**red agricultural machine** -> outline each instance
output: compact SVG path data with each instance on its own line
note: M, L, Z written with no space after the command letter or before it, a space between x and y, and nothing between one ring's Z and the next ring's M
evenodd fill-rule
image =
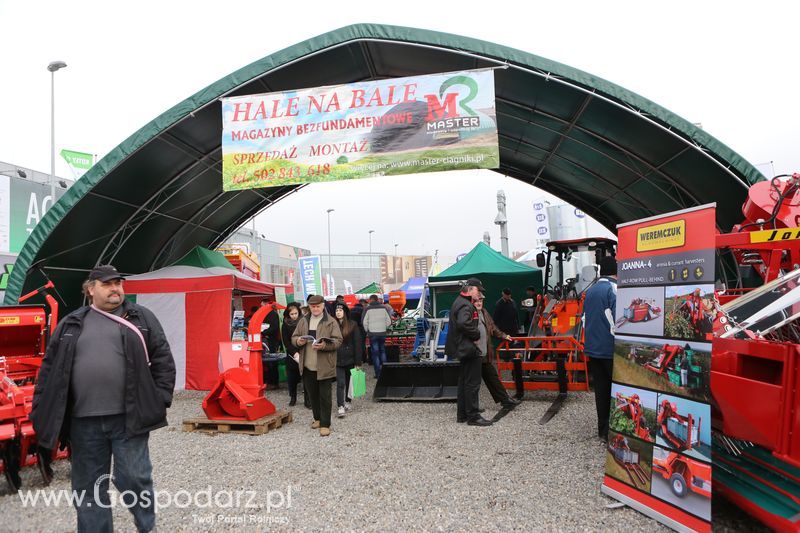
M750 188L743 210L745 221L730 233L717 235L716 243L723 259L733 257L739 281L718 295L725 317L712 345L711 381L714 458L714 487L725 497L775 530L800 531L800 326L796 322L800 311L800 173L757 183ZM749 281L756 279L763 285L755 289L742 289Z
M679 451L689 450L700 442L700 431L702 419L695 420L691 413L685 416L678 413L675 404L666 399L661 402L658 415L658 431L661 437L665 439L673 448Z
M36 379L44 356L48 340L55 328L58 317L58 303L46 290L53 289L52 282L21 297L18 301L23 302L43 291L50 311L48 315L44 305L21 305L0 307L0 394L0 455L2 459L0 469L12 491L18 491L21 485L20 469L27 466L38 465L45 484L49 484L52 477L50 462L53 458L66 456L66 452L55 452L53 457L42 457L37 454L36 437L29 416L31 409Z
M616 240L601 238L586 238L573 240L547 242L547 253L537 254L537 265L545 269L545 285L543 294L537 297L529 332L527 337L514 338L512 342L503 341L497 348L497 367L501 382L508 389L516 388L517 398L521 398L525 390L554 390L560 393L542 418L540 424L546 423L557 413L566 397L567 391L589 391L587 360L583 352L583 333L582 320L585 292L595 282L598 272L596 266L605 255L615 255ZM586 265L576 277L564 279L564 268L570 261L587 252L591 254L593 264ZM513 379L509 381L503 373L510 371Z
M275 412L276 408L264 395L265 388L261 354L263 350L260 327L267 314L273 309L268 305L259 308L250 318L247 343L221 343L222 372L217 382L204 399L202 405L204 411L210 420L256 420Z
M617 319L615 326L618 328L629 322L633 323L646 322L660 317L662 313L661 307L655 306L653 300L640 298L636 298L631 301L628 307L623 309L623 316Z
M711 498L712 478L711 465L698 461L679 453L655 448L653 459L653 471L661 475L664 479L668 480L672 491L677 496L683 498L688 494L689 490L707 498Z
M650 431L644 418L644 411L637 393L630 396L626 396L619 392L616 392L616 408L627 416L634 423L634 433L636 437L646 441L652 441Z
M621 435L615 435L608 441L608 449L617 464L624 469L633 485L638 488L644 488L649 480L649 477L640 466L640 456L639 452L631 450L627 439Z

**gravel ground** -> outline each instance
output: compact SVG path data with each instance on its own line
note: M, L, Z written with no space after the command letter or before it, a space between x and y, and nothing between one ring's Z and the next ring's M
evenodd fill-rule
M606 448L595 436L593 395L572 393L559 414L544 427L536 423L554 398L552 393L530 393L517 409L491 428L471 427L456 423L454 403L376 403L359 398L345 419L333 419L331 437L322 438L309 427L312 420L310 409L293 407L294 421L263 436L217 435L181 432L181 421L186 418L201 416L202 392L180 392L169 413L170 427L152 433L150 444L156 489L185 500L178 491L206 491L210 485L220 507L165 507L158 512L159 531L288 530L508 530L531 531L669 531L656 522L629 508L606 509L613 501L600 493ZM26 507L3 486L0 490L0 531L73 531L76 517L70 505ZM720 502L715 513L715 531L754 531L762 528L734 507ZM69 462L59 461L51 489L69 489ZM126 509L113 510L117 531L133 531L133 522ZM35 489L42 486L36 469L23 471L24 488ZM288 395L285 389L267 393L279 409L287 409ZM480 398L490 418L496 410L485 387ZM228 497L238 491L254 491L241 496L239 507L226 507ZM368 375L368 391L374 386Z

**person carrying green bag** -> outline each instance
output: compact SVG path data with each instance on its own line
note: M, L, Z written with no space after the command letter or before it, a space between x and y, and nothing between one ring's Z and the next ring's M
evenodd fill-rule
M343 341L337 351L337 366L336 370L337 392L337 416L342 419L351 408L350 397L347 396L352 370L362 364L364 342L358 325L350 319L348 306L343 303L336 303L334 310L334 314L342 332Z

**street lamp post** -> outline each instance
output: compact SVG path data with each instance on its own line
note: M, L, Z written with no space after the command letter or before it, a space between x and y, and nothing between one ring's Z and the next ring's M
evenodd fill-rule
M397 253L398 243L395 243L394 246L393 268L393 271L395 283L397 283L397 271L396 267L397 263L396 261L397 257Z
M328 239L328 284L329 286L332 279L331 254L331 241L330 218L330 213L336 210L332 208L327 209ZM330 292L333 293L334 292L332 287L329 287Z
M55 125L55 121L54 117L55 113L54 96L54 75L56 71L67 66L66 62L60 61L54 61L49 64L47 68L51 73L51 172L50 176L51 202L51 208L55 202Z
M374 278L373 264L372 253L372 246L371 242L372 238L372 234L376 231L374 230L370 230L368 231L369 237L369 259L370 265L369 269L370 273L369 274L372 279L373 277L372 281L375 281Z

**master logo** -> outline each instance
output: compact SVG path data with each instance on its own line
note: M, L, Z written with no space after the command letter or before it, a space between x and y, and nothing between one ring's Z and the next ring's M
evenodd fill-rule
M637 231L636 252L640 252L680 247L685 245L685 220L681 219L674 221L656 225L639 228Z

